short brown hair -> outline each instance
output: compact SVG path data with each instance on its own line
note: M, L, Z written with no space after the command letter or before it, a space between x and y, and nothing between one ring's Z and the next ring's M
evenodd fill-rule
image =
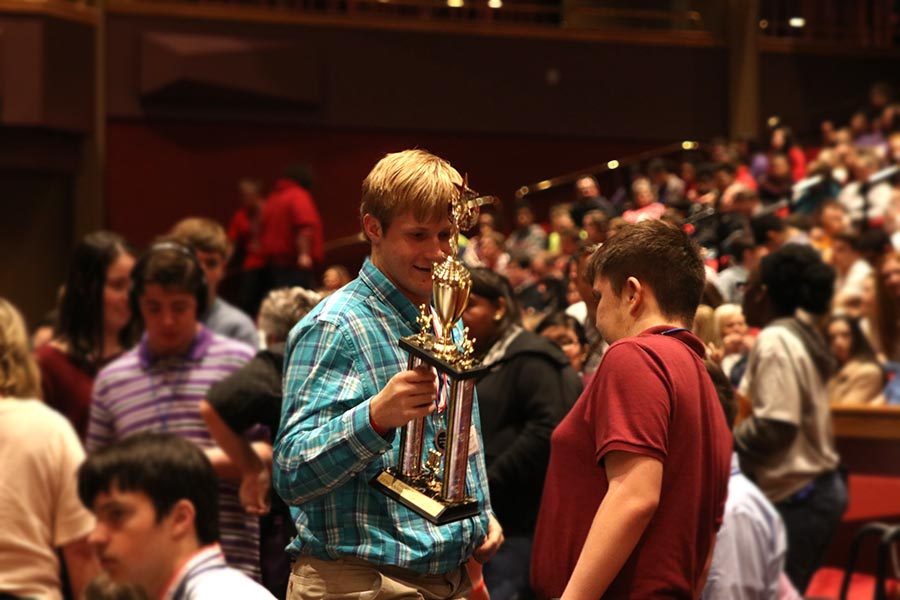
M659 221L646 221L626 226L599 248L590 259L586 274L589 281L593 283L598 276L608 279L614 292L619 295L629 277L634 277L652 289L663 316L679 318L691 325L705 285L705 270L697 245L683 232Z
M178 222L172 229L167 237L196 251L218 253L227 259L229 250L228 240L224 228L217 222L211 219L196 217L189 217Z
M375 165L362 183L362 198L360 208L360 220L368 213L376 218L385 230L395 216L411 210L417 220L426 221L449 215L449 204L460 192L458 187L464 181L459 173L446 161L424 150L414 149L386 155Z

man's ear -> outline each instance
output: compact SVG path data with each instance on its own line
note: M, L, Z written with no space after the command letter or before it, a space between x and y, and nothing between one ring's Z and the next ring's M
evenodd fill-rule
M196 512L192 502L183 497L174 504L166 518L171 535L173 539L181 539L190 535L196 535L196 527L195 522L196 516Z
M643 303L646 290L638 279L634 277L629 277L626 281L622 291L622 299L628 304L630 313L633 314L640 308Z
M377 218L367 212L363 217L363 229L364 233L371 243L380 242L384 234L384 230L382 224Z

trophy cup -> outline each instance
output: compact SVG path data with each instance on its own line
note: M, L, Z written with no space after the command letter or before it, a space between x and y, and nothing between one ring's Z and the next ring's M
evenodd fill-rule
M466 476L471 441L475 378L486 370L472 357L474 340L469 339L467 327L458 343L454 341L452 334L467 305L472 282L468 269L457 259L459 232L475 226L481 205L494 202L494 197L480 197L470 189L466 178L449 207L451 227L450 238L451 252L444 261L435 264L432 272L434 309L422 304L418 319L419 333L399 339L399 346L409 354L408 370L426 364L437 370L439 382L446 382L449 392L446 411L435 410L431 415L413 420L401 429L399 463L382 471L370 482L372 486L435 524L444 524L473 516L478 513L478 505L473 495L467 495ZM430 420L434 430L434 446L425 454L426 420Z

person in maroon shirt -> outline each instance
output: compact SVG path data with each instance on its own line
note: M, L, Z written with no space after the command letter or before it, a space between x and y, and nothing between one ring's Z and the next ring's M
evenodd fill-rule
M75 248L63 292L59 304L59 318L52 341L36 349L35 357L41 371L42 397L47 404L69 419L82 441L86 434L93 381L98 370L131 346L135 339L135 335L129 301L130 275L135 260L125 240L117 234L99 231L87 235Z
M703 264L696 247L684 233L656 220L625 227L591 257L588 272L597 301L596 326L610 346L588 387L552 435L550 461L540 508L532 558L532 585L538 597L572 599L623 598L698 598L702 591L716 535L723 514L729 476L732 439L704 364L704 345L689 331L705 282Z
M298 165L287 169L284 177L278 180L263 206L260 234L260 247L271 273L270 284L274 287L299 286L311 289L315 287L313 277L314 269L324 260L324 234L320 216L309 190L309 173L306 167Z

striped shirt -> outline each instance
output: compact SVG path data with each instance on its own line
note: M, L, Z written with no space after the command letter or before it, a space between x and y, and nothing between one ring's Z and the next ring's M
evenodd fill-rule
M215 444L200 414L199 405L209 387L238 369L252 358L253 350L245 344L217 335L202 326L185 356L155 359L151 356L145 336L141 343L99 372L94 384L86 445L88 452L93 452L127 436L141 432L169 432L188 439L204 449L213 448ZM256 579L260 579L258 520L244 511L239 501L235 484L220 482L219 487L219 523L222 546L230 564Z
M242 600L275 600L267 590L238 571L228 567L219 545L214 543L197 551L177 573L161 597L164 600L217 600L231 598L238 598Z
M370 487L368 482L384 468L398 464L400 434L394 429L384 438L371 427L369 412L370 399L386 385L390 378L407 367L408 355L398 347L398 338L416 333L417 308L367 259L358 278L319 304L292 330L287 344L281 427L275 444L273 478L277 490L290 506L299 533L287 550L293 555L304 554L328 561L351 555L378 565L394 565L422 573L437 574L449 572L464 563L486 536L489 508L488 486L481 443L477 403L472 413L480 449L470 454L466 481L468 494L475 496L483 509L477 517L437 526ZM426 418L425 448L434 447L434 425Z

